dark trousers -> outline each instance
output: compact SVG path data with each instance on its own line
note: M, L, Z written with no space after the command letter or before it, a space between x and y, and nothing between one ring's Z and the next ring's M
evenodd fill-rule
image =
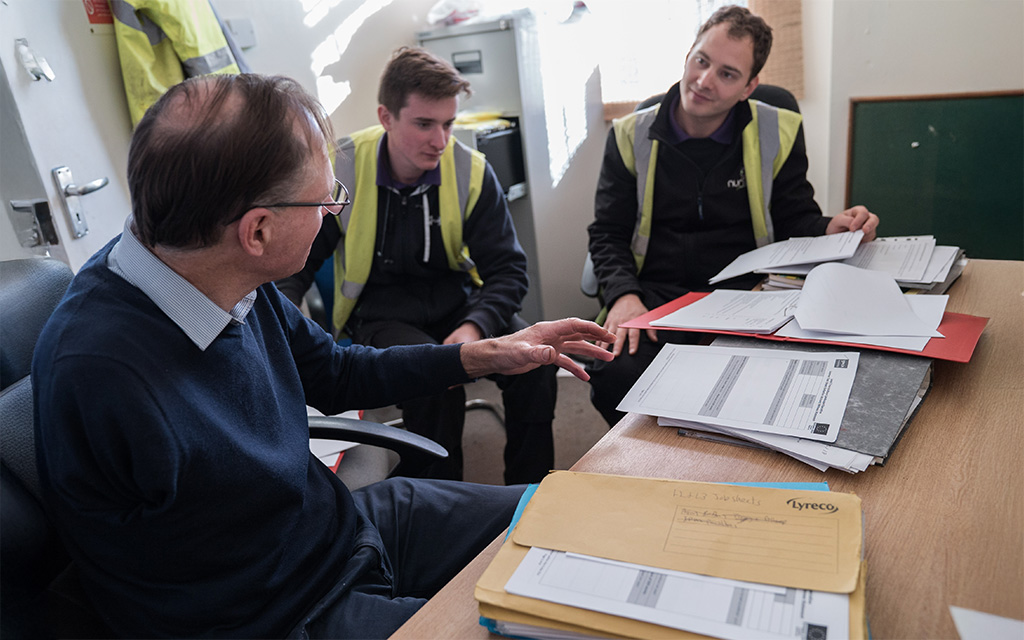
M554 467L554 450L552 428L557 391L556 367L550 364L516 376L497 375L487 376L501 389L505 413L506 446L504 452L504 479L507 484L538 482ZM418 476L442 479L461 480L463 476L462 438L464 429L466 396L464 387L457 386L438 395L407 400L399 404L405 426L408 430L436 441L448 450L449 458L428 465ZM376 321L350 324L349 330L354 342L379 348L401 345L439 343L456 327L448 323L426 328L395 321ZM527 326L517 315L505 333L511 333ZM408 473L400 464L395 473L402 475Z
M651 363L666 342L678 344L698 344L703 334L691 332L671 331L659 331L657 335L659 342L653 342L648 339L645 332L641 334L641 341L636 353L630 356L625 349L618 357L608 362L596 360L585 368L591 377L591 402L611 428L626 415L616 409L624 397Z
M358 531L353 555L343 568L333 589L312 608L289 635L294 638L387 638L508 526L525 486L506 487L457 482L402 478L393 478L356 490L352 494L360 514Z

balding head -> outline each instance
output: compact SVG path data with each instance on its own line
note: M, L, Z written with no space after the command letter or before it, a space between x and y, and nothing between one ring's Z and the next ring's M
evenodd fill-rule
M133 134L128 161L128 177L136 234L149 247L199 248L217 244L225 227L247 211L258 201L287 200L297 178L314 158L319 158L325 141L333 141L331 125L319 103L289 78L243 74L239 75L212 75L189 79L171 88L148 110Z

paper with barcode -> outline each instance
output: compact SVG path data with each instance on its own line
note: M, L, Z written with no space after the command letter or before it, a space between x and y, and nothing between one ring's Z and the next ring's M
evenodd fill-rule
M712 577L533 547L504 587L508 593L601 612L729 640L777 640L849 637L849 595L784 587Z
M828 442L836 441L853 384L859 360L858 352L816 352L666 344L620 403L617 409L660 417L667 417Z

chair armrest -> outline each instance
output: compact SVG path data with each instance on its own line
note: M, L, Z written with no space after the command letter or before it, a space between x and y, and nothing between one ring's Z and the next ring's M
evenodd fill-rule
M379 423L335 416L309 416L308 420L310 436L314 438L333 440L343 440L376 446L395 451L403 459L422 457L428 459L432 458L443 459L449 457L446 449L434 441L403 429L387 426Z

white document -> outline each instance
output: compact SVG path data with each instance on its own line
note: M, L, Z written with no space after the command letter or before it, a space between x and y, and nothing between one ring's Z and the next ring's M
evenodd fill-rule
M315 439L310 439L309 444L311 452L327 466L332 468L337 462L337 456L342 452L354 447L358 446L359 443L339 440ZM339 416L356 419L360 419L358 411L353 410L344 412ZM312 407L307 406L307 416L323 416L324 414Z
M618 410L697 421L705 423L831 442L837 438L857 369L859 354L855 352L817 353L797 351L666 344L618 406Z
M852 266L875 271L883 271L899 281L922 282L928 270L936 244L934 236L902 236L896 237L879 238L871 242L859 244L853 256L839 262ZM786 275L806 275L818 264L803 264L767 269L759 269L758 272L768 272Z
M704 430L750 441L791 456L823 472L831 467L851 473L863 471L874 462L874 456L869 455L817 441L774 434L751 431L662 417L658 419L658 425L695 430Z
M935 247L930 258L929 263L920 281L906 280L900 278L896 278L901 285L931 284L944 282L952 267L960 247L939 245Z
M789 588L698 575L533 547L504 587L508 593L648 622L668 627L731 640L802 640L808 637L849 637L849 595Z
M919 280L923 278L936 244L934 236L904 236L898 237L879 238L872 242L861 244L853 257L844 261L845 264L866 269L886 272L897 280Z
M933 326L926 324L915 314L893 278L887 274L836 263L827 263L816 266L807 276L794 316L802 329L822 332L876 336L912 336L943 337L937 330L938 322Z
M770 333L787 322L792 316L793 310L800 295L799 291L770 292L766 291L744 291L721 289L712 292L707 296L650 323L656 326L690 328L695 329L737 331L753 333Z
M807 238L792 238L788 240L774 243L755 249L739 256L720 272L709 280L709 285L757 270L796 264L817 263L835 260L842 260L853 256L863 237L863 232L861 230Z
M1019 640L1024 637L1024 621L1013 619L950 605L950 611L961 640Z
M901 336L868 336L852 334L840 334L817 331L809 331L802 328L798 321L794 318L776 332L776 336L860 344L901 349L920 352L924 350L931 338L927 337ZM929 327L938 327L942 320L948 300L948 295L905 295L904 297L915 314Z

